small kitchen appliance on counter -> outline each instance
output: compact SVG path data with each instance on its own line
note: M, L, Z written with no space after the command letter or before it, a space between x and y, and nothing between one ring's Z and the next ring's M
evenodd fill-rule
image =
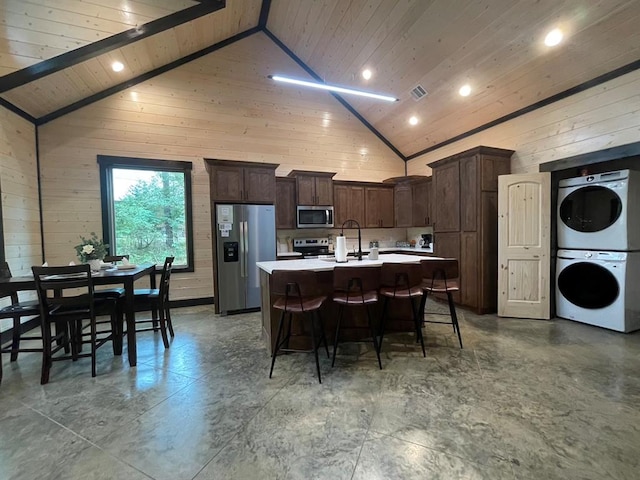
M420 247L423 248L431 248L433 236L432 234L421 234L421 239L419 242Z

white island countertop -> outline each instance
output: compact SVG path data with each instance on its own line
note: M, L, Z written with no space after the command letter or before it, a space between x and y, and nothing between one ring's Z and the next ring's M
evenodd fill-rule
M331 271L337 266L344 267L371 266L382 265L382 263L418 263L423 260L440 259L440 257L433 257L399 254L380 254L377 260L368 260L363 254L363 260L359 261L354 257L348 257L348 261L344 263L337 263L334 257L306 259L283 261L274 261L256 262L258 268L270 274L275 270L287 270L296 271L300 270L315 271Z

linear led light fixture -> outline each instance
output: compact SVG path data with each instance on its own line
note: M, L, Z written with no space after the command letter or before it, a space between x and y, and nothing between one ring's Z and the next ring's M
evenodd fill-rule
M269 75L268 77L276 81L314 88L340 93L350 94L392 102L398 101L399 99L389 96L358 90L317 82L302 80L276 75Z

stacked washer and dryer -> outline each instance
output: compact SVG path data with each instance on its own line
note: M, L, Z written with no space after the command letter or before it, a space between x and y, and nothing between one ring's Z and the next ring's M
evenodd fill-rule
M556 314L560 317L622 332L629 332L640 329L640 172L628 170L610 172L567 179L559 181L557 235L558 244L556 276Z

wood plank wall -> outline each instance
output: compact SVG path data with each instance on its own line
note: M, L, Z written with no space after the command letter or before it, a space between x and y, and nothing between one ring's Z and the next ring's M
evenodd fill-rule
M193 162L193 200L195 247L195 273L177 275L172 282L172 299L205 298L213 295L213 284L208 174L202 157L229 160L278 163L277 175L285 175L292 169L338 172L334 179L376 181L404 174L404 163L329 94L274 84L266 75L278 73L306 78L303 71L266 36L259 33L195 61L39 127L46 259L52 264L66 263L75 258L73 247L81 236L93 231L101 232L101 216L99 174L96 156L100 154Z
M2 196L2 209L5 255L13 275L29 274L32 265L41 263L41 247L35 137L35 128L32 124L4 108L0 108L0 176Z
M5 256L13 275L23 275L31 273L31 265L42 264L36 157L35 142L35 128L32 124L4 108L0 108L0 177L2 196L2 210ZM11 320L0 322L0 332L11 328ZM35 298L35 294L20 293L20 299ZM2 306L11 302L3 300Z
M432 171L426 164L479 145L484 145L515 150L511 163L512 173L538 172L538 164L639 141L640 133L640 70L630 73L517 118L412 160L407 165L408 175L429 175Z

